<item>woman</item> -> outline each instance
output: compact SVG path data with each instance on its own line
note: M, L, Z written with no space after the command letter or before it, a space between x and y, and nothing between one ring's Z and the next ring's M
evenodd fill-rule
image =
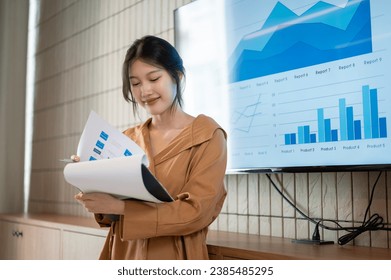
M150 162L149 168L175 200L168 203L154 203L132 200L120 200L108 194L99 193L79 194L75 197L89 211L95 214L96 221L103 227L110 226L110 231L99 259L208 259L206 240L208 226L213 222L221 210L226 194L224 186L224 178L227 158L226 149L226 135L222 128L212 119L203 115L195 117L189 115L182 110L182 83L185 77L185 71L180 57L174 47L164 40L153 36L146 36L134 42L127 52L123 66L123 95L125 100L132 103L135 113L139 105L148 111L151 117L141 125L127 129L124 133L143 148Z

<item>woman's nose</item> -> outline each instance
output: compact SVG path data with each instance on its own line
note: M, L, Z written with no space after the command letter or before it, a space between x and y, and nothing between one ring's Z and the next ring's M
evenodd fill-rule
M149 83L143 83L145 84L141 85L141 95L144 96L148 96L151 92L151 87Z

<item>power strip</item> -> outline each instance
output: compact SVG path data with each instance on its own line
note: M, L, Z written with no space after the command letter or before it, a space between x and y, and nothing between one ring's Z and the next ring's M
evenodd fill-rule
M293 238L292 243L295 243L308 244L321 245L334 244L334 241L317 240L305 239L294 239Z

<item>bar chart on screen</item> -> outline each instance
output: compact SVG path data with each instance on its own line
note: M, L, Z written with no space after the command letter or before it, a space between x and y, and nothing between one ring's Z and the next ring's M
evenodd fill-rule
M362 86L362 101L360 118L355 117L354 107L347 105L345 97L338 100L338 115L334 122L339 125L339 129L333 127L331 118L325 118L325 108L316 108L317 119L314 128L307 124L297 126L297 131L284 134L284 144L288 145L314 143L357 140L383 138L387 138L387 121L386 117L379 117L379 113L378 88L369 88L369 85Z
M222 37L226 43L214 62L223 68L224 78L218 79L211 70L207 75L204 69L213 69L207 65L188 67L189 76L197 76L197 88L192 89L194 98L190 103L198 110L218 119L228 134L228 170L280 170L288 168L314 167L363 166L389 165L391 149L391 80L390 76L391 44L391 2L371 0L274 0L267 1L238 0L224 0L213 14L223 11L224 25L220 32L223 36L211 41L221 42ZM204 90L200 85L204 85L206 75L222 82L205 90L220 104L214 104L210 111L206 110L198 93ZM196 45L185 36L179 37L183 39L183 49L190 53L195 53L188 48ZM188 30L184 28L179 34L187 34ZM201 36L195 42L206 42ZM213 100L208 96L206 100Z

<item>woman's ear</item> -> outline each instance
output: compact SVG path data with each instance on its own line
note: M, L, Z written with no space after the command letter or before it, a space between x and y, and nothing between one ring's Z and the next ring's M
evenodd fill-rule
M178 72L179 79L182 84L184 85L185 83L185 77L184 73L180 72Z

